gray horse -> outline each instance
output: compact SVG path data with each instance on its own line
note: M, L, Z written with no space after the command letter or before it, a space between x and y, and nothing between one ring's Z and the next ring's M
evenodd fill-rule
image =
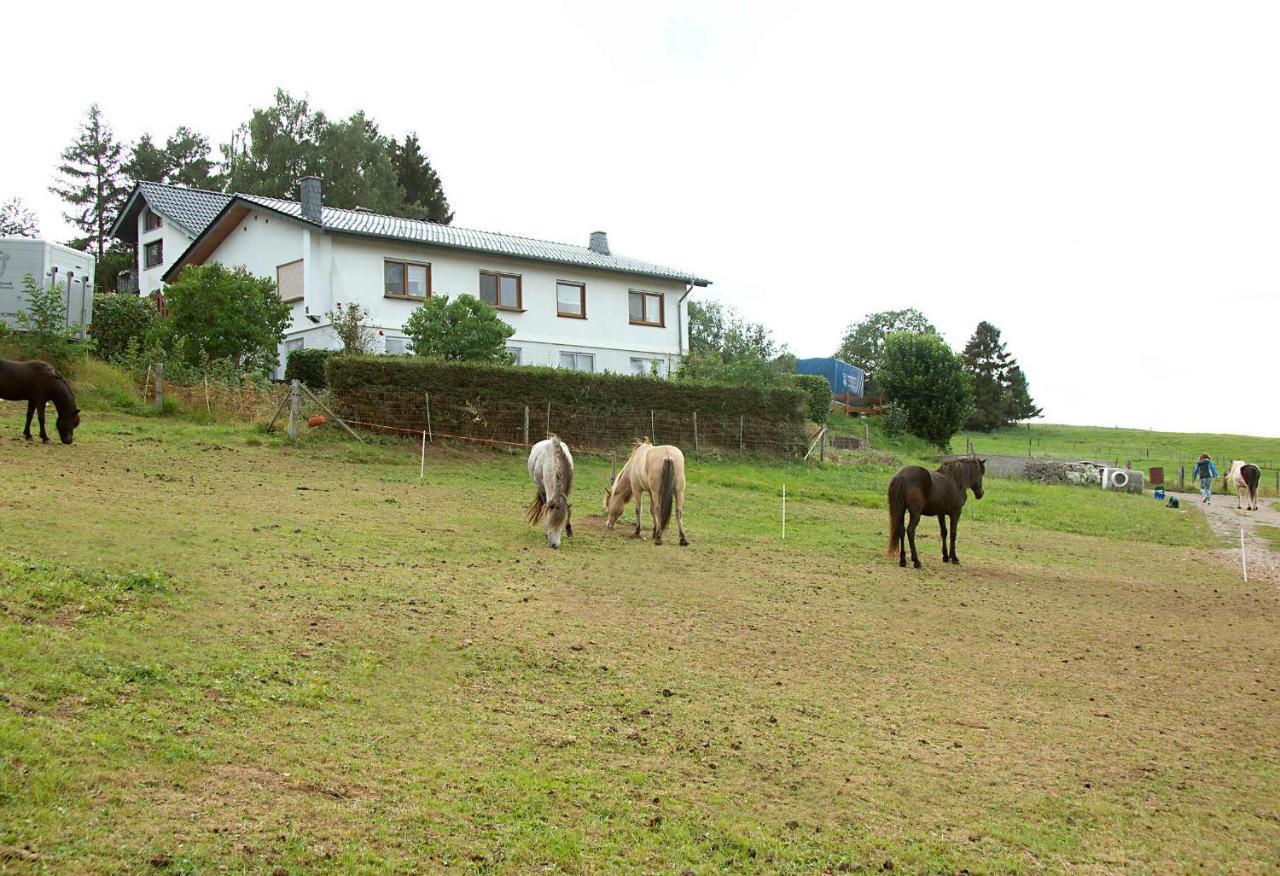
M553 550L560 547L562 530L568 537L572 538L570 493L572 488L573 462L568 446L554 435L534 445L529 456L528 465L529 474L538 491L529 507L528 521L535 524L542 522L545 526L547 543Z

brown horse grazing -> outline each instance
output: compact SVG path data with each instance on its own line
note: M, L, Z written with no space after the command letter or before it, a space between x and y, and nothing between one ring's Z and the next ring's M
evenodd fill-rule
M909 466L902 469L891 480L888 490L890 533L887 555L899 554L899 566L906 567L903 518L910 512L910 522L905 526L906 538L910 543L912 561L915 568L921 568L915 541L915 531L921 516L937 516L941 529L943 562L959 563L955 543L959 517L967 498L966 490L972 489L976 500L984 497L982 484L986 459L968 458L944 462L935 473L919 466ZM947 516L951 519L950 546L948 550Z
M24 362L0 360L0 399L29 402L23 435L26 440L32 440L31 423L33 415L37 412L42 442L51 443L46 431L45 416L46 404L52 400L58 413L56 428L63 444L72 444L74 430L80 425L80 412L76 405L73 392L66 381L53 366L44 361L34 360Z
M637 443L621 472L605 493L604 506L608 511L606 527L611 530L634 494L636 502L636 523L633 535L640 538L641 526L642 495L647 491L650 495L650 509L653 522L653 543L661 546L663 532L667 529L674 508L681 546L688 546L689 542L683 529L683 508L686 484L684 458L681 449L671 445L653 446L646 438Z

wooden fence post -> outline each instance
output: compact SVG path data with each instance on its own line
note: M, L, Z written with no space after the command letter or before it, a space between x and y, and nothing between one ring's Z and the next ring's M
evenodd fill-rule
M820 434L820 463L825 462L825 452L826 434L827 430L824 425Z
M698 427L697 414L695 410L692 415L693 427L693 440L695 453L699 450L699 442ZM1280 479L1280 471L1277 474L1278 479ZM1278 484L1280 484L1280 480L1278 480Z
M657 441L655 419L655 414L653 409L650 410L651 420L650 441L656 445Z
M1179 467L1179 492L1185 491L1185 465ZM1278 477L1280 477L1280 473L1278 473Z
M529 446L529 407L526 405L523 412L523 442L525 446Z
M288 437L293 440L298 439L298 424L300 412L300 392L299 387L300 381L297 377L291 380L290 387L289 401L290 405L290 416L288 428Z
M740 414L739 441L739 446L740 452L744 452L744 416Z
M870 449L871 447L869 433L869 421L864 415L864 444L865 448Z
M156 363L154 371L155 391L154 405L157 412L163 412L163 362Z
M547 401L546 420L546 434L551 435L551 409L552 405L551 401Z

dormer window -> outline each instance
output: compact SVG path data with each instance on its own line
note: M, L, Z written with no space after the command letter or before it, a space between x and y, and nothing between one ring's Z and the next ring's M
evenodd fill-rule
M161 227L162 221L160 216L148 208L144 210L144 231L151 231Z

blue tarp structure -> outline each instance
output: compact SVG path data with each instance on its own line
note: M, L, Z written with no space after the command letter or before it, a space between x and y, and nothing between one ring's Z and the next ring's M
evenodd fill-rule
M864 372L859 368L834 358L810 358L797 360L795 371L799 374L813 374L825 377L832 387L833 396L841 396L850 395L850 404L861 404L864 390Z

